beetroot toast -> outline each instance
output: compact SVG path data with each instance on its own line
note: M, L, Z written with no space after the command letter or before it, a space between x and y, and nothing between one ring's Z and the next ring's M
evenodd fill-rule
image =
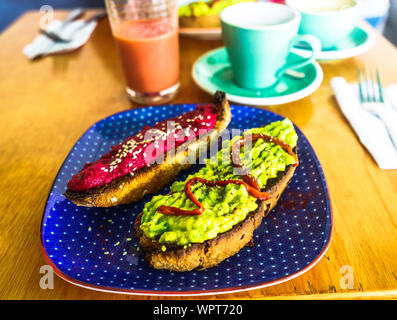
M117 166L122 161L114 158L117 154L126 155L122 151L127 149L129 145L137 146L140 142L134 142L130 143L128 139L118 146L121 152L105 155L95 163L87 164L79 174L75 175L69 183L65 195L68 199L77 205L92 207L107 207L139 201L146 194L155 193L173 181L181 170L188 168L191 165L185 160L192 154L192 150L198 150L203 144L207 145L210 141L218 136L228 125L231 119L231 113L229 104L223 92L215 92L213 104L209 104L201 106L197 106L195 110L179 116L176 120L184 117L193 116L203 118L200 114L197 116L197 110L205 110L207 116L212 122L205 123L205 125L212 128L204 135L196 136L181 144L175 146L173 154L164 151L164 161L160 163L155 162L154 164L143 166L132 172L127 173L108 181L103 182L98 185L80 190L83 180L88 174L83 175L86 166L96 169L101 166L98 170L101 175L104 172L112 172L112 168ZM109 162L109 156L113 161L110 165L110 169L101 163L102 158ZM186 123L194 123L193 119L184 119ZM165 124L159 123L158 128L164 129ZM198 132L197 127L192 128L196 132ZM193 151L196 155L198 157L198 151ZM143 140L143 136L140 132L141 136L141 140Z
M291 150L294 154L295 160L289 159L276 173L272 173L261 186L261 191L265 190L272 195L270 199L264 200L253 199L249 197L243 198L237 207L229 209L231 216L243 208L251 206L254 210L247 210L246 214L230 228L224 232L220 232L213 237L205 237L203 241L195 242L195 238L189 243L178 243L163 240L172 240L172 237L164 237L165 233L154 237L147 231L147 227L141 227L148 224L148 219L143 218L146 208L138 216L135 223L135 230L140 239L140 244L145 254L145 259L150 266L157 269L164 269L172 271L189 271L195 269L201 270L215 266L225 259L239 252L244 246L252 244L254 231L261 225L262 220L276 204L282 193L292 178L297 164L296 143ZM198 225L198 221L191 223L192 217L177 217L168 222L168 227L177 225L176 221L185 219L185 225ZM215 213L203 211L202 218L193 218L203 220L204 229L214 221L207 222L204 217L205 213L219 218L220 207L216 207ZM266 155L262 155L265 160L256 162L261 166L268 162L268 167L274 167L270 160L266 160ZM272 147L271 151L278 156L274 159L279 159L284 155L280 155L280 150L272 151L277 147ZM152 220L161 219L158 212L152 216ZM163 196L157 196L153 201L156 205ZM209 193L201 198L208 204L207 200ZM172 185L169 197L174 193ZM244 188L231 190L232 194L239 190ZM199 170L198 175L206 175ZM162 224L157 222L156 227ZM195 189L196 194L201 194ZM230 202L235 204L235 199ZM263 153L270 151L266 149ZM260 173L258 178L260 182Z

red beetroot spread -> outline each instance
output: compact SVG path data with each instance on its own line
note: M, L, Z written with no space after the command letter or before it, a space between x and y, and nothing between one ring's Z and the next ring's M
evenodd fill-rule
M166 152L214 128L217 118L217 113L216 106L211 104L196 106L195 110L190 111L175 118L156 123L153 127L146 126L137 134L127 139L119 145L111 147L111 151L103 156L95 162L87 163L80 172L74 175L67 185L69 189L76 191L82 191L107 184L115 179L129 174L134 175L134 171L151 165L155 159L162 159Z

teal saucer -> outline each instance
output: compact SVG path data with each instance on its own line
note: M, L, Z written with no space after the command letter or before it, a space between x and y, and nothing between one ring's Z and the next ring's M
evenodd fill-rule
M373 31L368 28L360 26L361 27L356 26L353 30L348 37L343 40L336 46L332 48L324 50L317 56L316 60L321 61L327 61L343 59L359 55L371 49L375 42L375 36Z
M247 105L275 105L287 103L301 99L313 93L321 84L323 77L323 73L321 67L315 62L290 72L281 77L276 85L269 88L257 90L252 90L239 87L234 83L231 68L226 49L223 47L208 52L197 59L192 68L192 76L197 85L205 91L211 94L218 90L225 92L229 101Z

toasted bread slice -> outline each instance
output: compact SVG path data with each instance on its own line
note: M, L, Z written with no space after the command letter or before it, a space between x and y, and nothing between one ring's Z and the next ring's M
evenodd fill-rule
M135 229L137 234L140 238L140 243L146 255L145 258L148 264L155 269L164 269L172 271L190 271L194 269L201 270L215 266L227 258L234 255L244 247L253 243L253 231L260 226L262 220L277 203L280 196L290 181L295 171L295 166L289 165L286 170L278 173L277 177L268 181L265 189L274 195L271 199L264 201L258 200L259 204L258 209L250 214L242 221L236 225L230 230L202 243L195 243L185 248L181 246L167 244L167 251L161 251L162 244L154 241L144 235L140 229L141 217L142 213L138 215L135 224Z
M220 20L219 14L211 14L213 15L198 16L200 17L192 16L183 16L179 17L179 24L181 28L220 28L221 25Z
M201 144L208 144L211 140L216 138L228 125L231 119L231 112L229 104L224 93L217 91L214 96L214 103L217 107L218 117L214 128L205 136L192 142L189 141L177 147L173 156L166 156L163 163L156 163L149 167L144 167L136 171L133 177L129 174L115 179L107 184L82 191L66 190L65 195L68 199L77 205L91 207L109 207L139 201L146 194L153 194L172 182L181 170L189 168L190 164L185 161L189 154L188 149L194 150L198 150Z

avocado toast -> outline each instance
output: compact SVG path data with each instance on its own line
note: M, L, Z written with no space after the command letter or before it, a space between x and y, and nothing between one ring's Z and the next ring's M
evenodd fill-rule
M261 224L262 220L276 204L281 194L293 176L297 163L296 149L297 135L291 122L287 119L269 124L265 127L247 130L244 134L272 137L290 148L290 152L274 141L260 138L252 142L252 148L248 153L249 162L243 160L243 164L257 183L259 192L270 196L263 198L253 196L240 172L236 173L233 158L225 161L225 156L242 137L235 137L230 141L225 141L221 150L212 158L207 160L206 165L183 181L177 181L172 184L169 194L155 196L145 206L143 211L136 219L135 228L140 240L140 244L146 255L146 260L153 268L177 271L186 271L212 267L241 250L245 246L251 244L254 230ZM164 214L164 207L177 209L186 213L197 210L198 203L202 205L203 211L194 215L185 214L177 215ZM209 181L209 185L200 182L187 186L193 178ZM223 182L223 185L210 185L215 182ZM240 149L240 156L244 156L244 150ZM189 196L187 188L191 193L194 197Z

